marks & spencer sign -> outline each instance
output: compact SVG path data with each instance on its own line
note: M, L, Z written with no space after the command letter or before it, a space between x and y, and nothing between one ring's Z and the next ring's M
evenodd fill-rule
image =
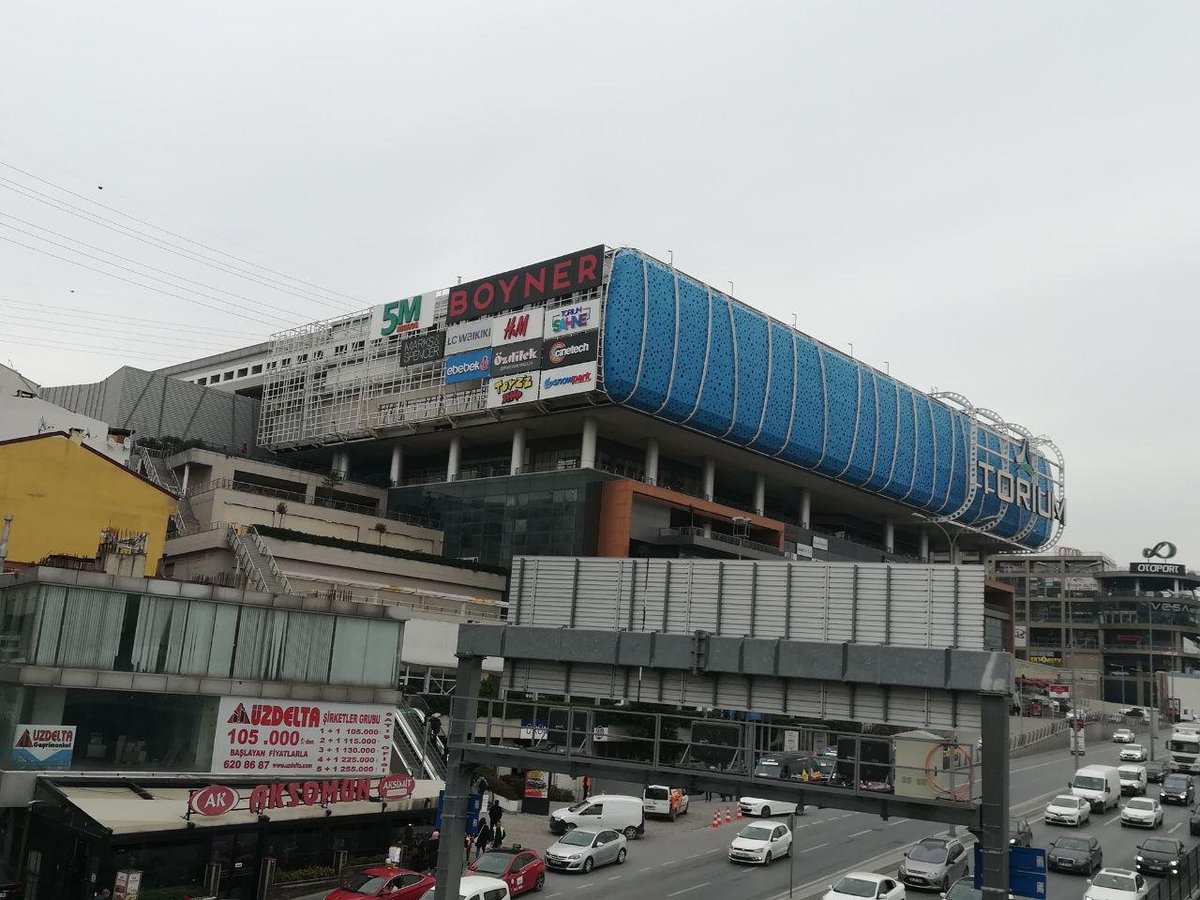
M604 251L603 244L594 247L450 288L447 316L447 325L502 313L582 290L598 287L602 280Z

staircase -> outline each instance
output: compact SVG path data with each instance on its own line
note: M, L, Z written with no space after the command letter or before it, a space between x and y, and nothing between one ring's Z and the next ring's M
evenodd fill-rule
M286 576L279 567L264 540L253 526L229 525L226 540L238 561L239 565L246 574L248 582L257 589L266 593L285 595L291 593L290 585Z
M131 457L131 468L148 479L156 485L178 497L177 511L171 517L178 535L188 534L199 530L199 523L192 512L184 494L182 485L167 462L166 457L160 452L141 447L136 447Z
M443 753L443 742L429 734L428 743L423 752L422 744L426 733L423 714L411 707L395 707L395 727L393 739L393 748L402 760L408 758L410 767L406 770L416 778L445 780L446 768ZM424 756L424 766L420 764Z

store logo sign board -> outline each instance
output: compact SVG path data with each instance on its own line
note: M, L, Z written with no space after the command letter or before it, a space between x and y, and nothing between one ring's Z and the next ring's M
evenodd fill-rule
M222 785L210 785L191 794L189 800L189 808L191 812L206 816L221 816L233 809L240 799L238 792L234 788Z
M593 331L566 335L545 341L542 350L542 369L549 369L588 362L594 362L597 358L598 333Z
M368 333L368 340L378 340L431 327L434 323L434 312L437 292L431 291L422 294L389 302L373 308Z
M386 776L380 780L377 790L380 800L391 801L407 799L414 793L416 784L415 780L412 776L404 774L395 774Z
M436 331L413 336L403 341L398 348L399 365L407 366L431 362L441 359L444 353L446 332L442 331Z
M1181 564L1148 562L1134 562L1129 564L1129 570L1132 574L1170 576L1183 576L1187 574L1185 565Z
M590 330L598 327L598 319L592 304L580 304L546 310L544 332L546 338L569 333Z
M446 323L451 324L501 313L582 290L598 287L602 282L604 249L601 245L450 288Z
M487 408L492 409L507 407L530 402L538 399L538 372L527 372L498 378L494 378L490 381L487 398Z
M453 325L446 329L445 349L447 354L455 354L490 347L492 343L492 330L493 320L486 319Z
M76 726L36 724L19 724L15 731L11 759L12 768L29 770L70 769L76 732Z
M541 339L516 344L510 344L492 349L491 377L498 377L519 372L524 372L539 369L542 345Z
M566 366L540 373L540 398L545 399L589 392L596 389L596 365L594 361L577 365Z
M367 776L387 773L390 768L394 714L391 707L361 704L331 703L320 701L297 703L270 702L252 698L224 697L220 701L211 772L295 775L300 774L336 774L346 776Z
M538 309L495 318L492 323L492 346L498 346L519 341L527 341L535 339L539 339L543 336L544 320L542 312Z
M457 354L446 359L445 372L445 384L452 384L484 378L489 376L492 363L492 351L490 347L484 349Z

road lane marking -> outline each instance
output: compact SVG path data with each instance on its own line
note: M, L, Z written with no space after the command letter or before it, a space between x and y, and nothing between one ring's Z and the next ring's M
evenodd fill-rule
M667 897L673 897L708 886L711 882L705 882L674 892L667 894Z
M849 835L850 838L853 838L871 833L872 829L866 829Z
M911 820L906 818L900 818L888 823L886 827L890 827L894 825L898 825L903 824Z
M1168 833L1173 833L1181 827L1183 823L1181 822L1175 825L1171 828L1170 828Z
M706 854L721 852L723 848L717 847L719 848L714 848L710 850L706 851Z
M823 843L806 849L798 852L802 854L810 852L820 849L829 845L828 843Z
M610 876L607 880L611 881L616 880L618 880L623 876L617 875L613 876Z

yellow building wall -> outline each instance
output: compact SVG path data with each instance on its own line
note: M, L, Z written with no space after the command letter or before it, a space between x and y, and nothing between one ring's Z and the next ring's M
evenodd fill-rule
M0 444L0 516L13 515L8 557L9 562L35 563L51 553L94 558L105 527L126 533L147 533L146 573L155 573L163 549L168 521L176 506L175 499L118 464L60 435L49 435L41 438Z

